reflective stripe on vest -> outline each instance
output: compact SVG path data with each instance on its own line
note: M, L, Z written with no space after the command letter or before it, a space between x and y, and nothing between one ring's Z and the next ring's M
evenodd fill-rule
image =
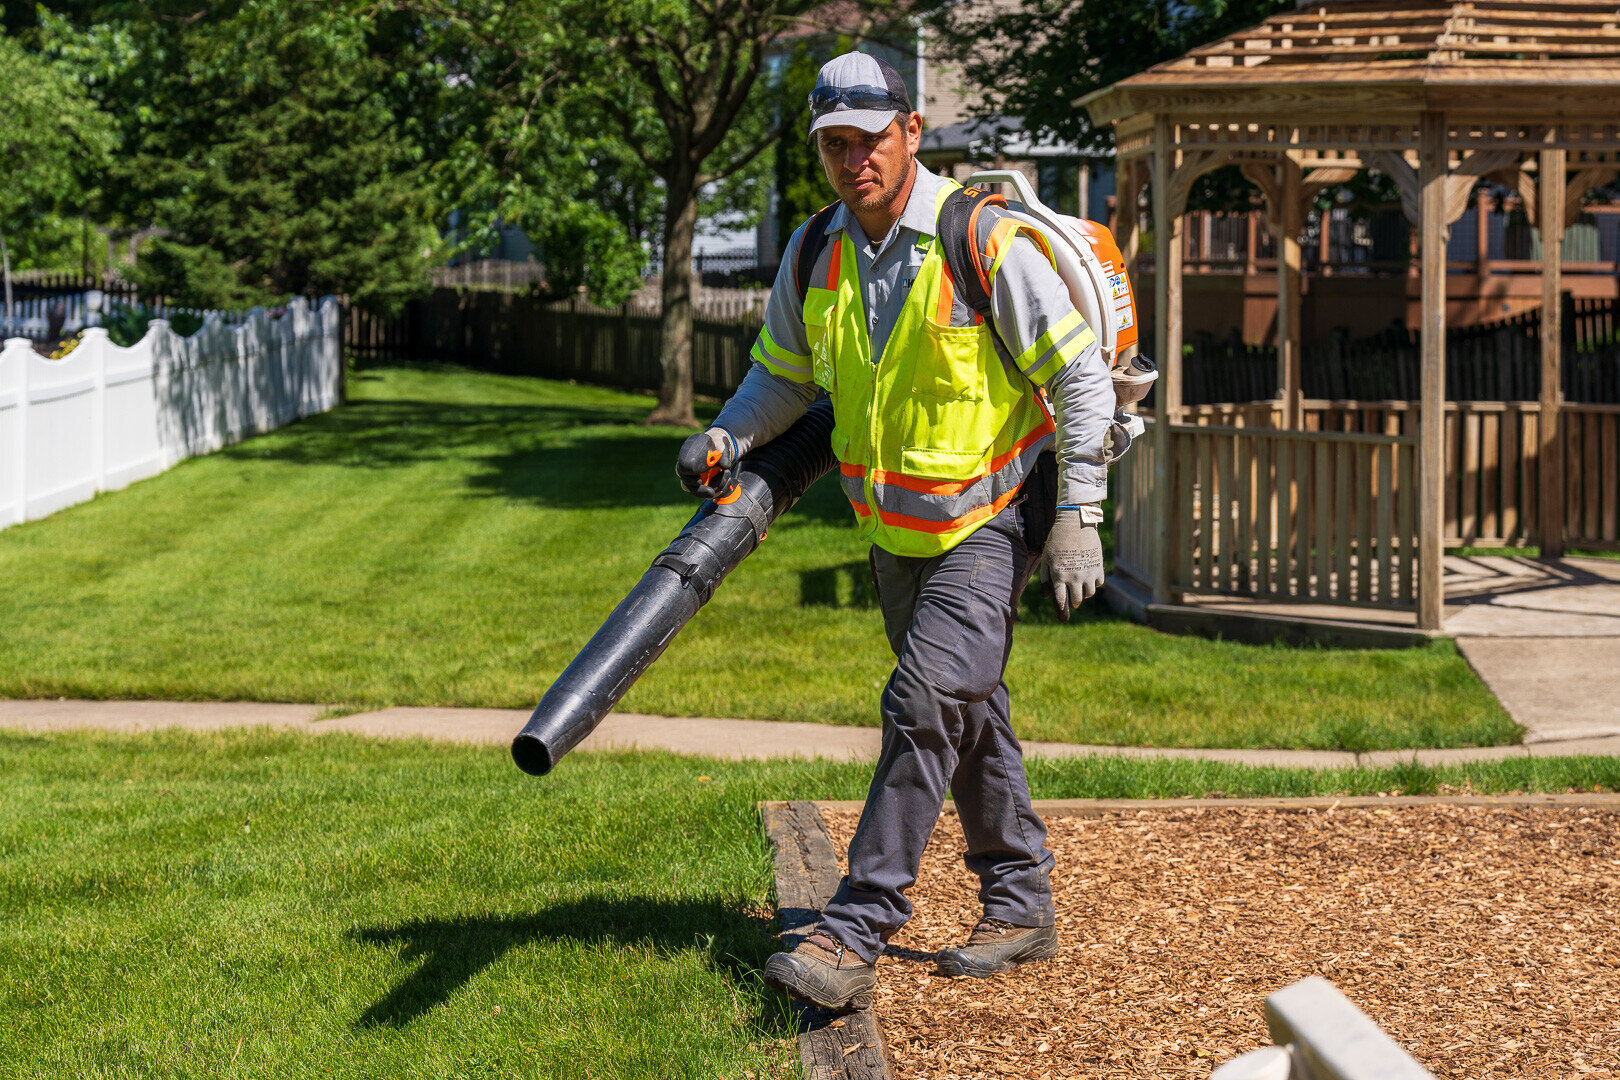
M932 240L883 353L873 362L852 239L843 231L830 242L827 277L808 289L804 310L814 380L828 391L836 413L832 447L840 461L840 482L856 514L860 536L897 555L930 556L950 549L1011 502L1039 453L1051 444L1053 422L1027 379L999 358L988 325L950 326L954 288L939 244ZM997 230L998 249L1011 240L1011 231ZM947 184L939 194L940 204L956 186Z

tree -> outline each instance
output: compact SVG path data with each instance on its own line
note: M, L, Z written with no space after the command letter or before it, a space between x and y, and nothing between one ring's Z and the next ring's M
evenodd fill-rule
M48 222L58 211L80 197L105 162L112 145L111 124L72 77L44 59L25 50L16 39L0 34L0 107L0 270L4 279L5 314L8 321L14 316L7 236Z
M505 153L522 149L517 133L534 144L568 148L554 185L558 201L573 213L592 203L579 179L595 175L641 176L654 181L662 206L659 250L662 256L662 386L649 422L695 426L691 374L693 312L691 259L700 200L705 190L761 166L762 158L803 104L782 99L782 82L766 73L766 52L776 34L820 5L805 0L402 0L401 4L457 36L468 46L468 75L500 99L490 115L491 148ZM861 0L852 11L887 10L891 0ZM581 160L582 145L596 151L589 161Z
M440 125L448 136L433 150L435 182L446 205L457 207L458 246L476 248L497 222L520 226L540 250L546 271L544 286L552 295L567 295L582 287L604 303L617 304L639 285L647 256L647 241L661 217L662 199L657 182L598 107L594 90L579 80L560 77L559 68L572 54L568 36L555 30L550 13L502 4L457 3L451 18L431 2L419 5L406 0L397 11L417 20L418 32L444 79Z
M439 242L434 201L420 141L397 110L397 84L410 78L382 54L378 24L340 5L283 0L152 0L99 5L77 29L62 19L47 19L45 36L51 47L78 54L94 92L122 121L125 152L113 164L108 208L127 221L160 228L133 274L141 288L196 306L233 307L284 300L288 294L343 293L362 306L387 313L425 286Z

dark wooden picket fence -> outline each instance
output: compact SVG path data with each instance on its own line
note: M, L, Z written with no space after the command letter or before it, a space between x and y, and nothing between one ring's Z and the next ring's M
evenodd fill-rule
M1305 345L1301 359L1303 396L1310 399L1371 401L1416 400L1420 397L1419 334L1414 330L1395 327L1364 337L1341 336ZM1540 311L1533 311L1498 322L1447 330L1447 398L1453 401L1535 401L1540 391ZM1573 403L1620 404L1620 304L1610 299L1576 299L1566 294L1564 301L1563 387L1566 400ZM1188 342L1183 375L1183 401L1189 405L1262 401L1276 396L1276 347L1203 337Z
M493 372L575 380L630 389L655 390L661 385L659 318L653 313L625 306L607 309L578 300L554 301L519 293L438 289L424 298L407 304L398 317L384 320L351 308L345 326L345 348L360 359L439 359ZM746 316L732 320L695 319L693 339L693 382L696 393L722 397L732 393L748 369L748 355L760 328L757 317Z
M96 289L113 298L131 301L141 299L132 283L110 275L84 275L78 272L56 271L25 271L13 271L12 280L13 296L18 299L43 298L73 295Z
M407 305L398 317L383 320L351 308L345 325L345 347L359 359L445 359L483 370L575 380L649 391L659 386L659 321L654 309L629 305L606 309L577 299L554 301L518 292L441 289ZM1416 331L1393 327L1365 337L1341 336L1307 345L1302 355L1302 384L1305 398L1335 401L1416 401L1419 397L1419 339ZM1447 330L1447 398L1452 401L1535 401L1540 393L1539 311L1496 322ZM1602 299L1576 299L1565 295L1563 389L1569 403L1620 404L1620 302ZM1260 402L1276 396L1276 347L1203 337L1188 342L1183 377L1183 402L1190 405ZM759 326L757 313L731 318L694 320L693 383L697 393L725 397L741 382Z

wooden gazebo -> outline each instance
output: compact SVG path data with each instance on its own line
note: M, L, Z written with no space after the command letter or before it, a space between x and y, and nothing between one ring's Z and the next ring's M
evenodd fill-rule
M1540 490L1535 514L1544 557L1562 554L1565 482L1560 424L1560 260L1563 234L1586 192L1615 178L1620 152L1620 1L1417 3L1315 0L1092 94L1082 102L1096 123L1114 125L1119 176L1119 234L1129 262L1138 248L1137 192L1150 185L1155 261L1156 352L1162 370L1151 445L1121 478L1122 522L1116 563L1143 582L1161 605L1195 592L1413 611L1418 630L1441 630L1445 491L1445 293L1447 236L1479 179L1492 178L1522 193L1542 236L1542 373L1539 408L1526 413L1526 473L1517 483ZM1300 370L1300 238L1309 201L1366 167L1396 182L1405 212L1418 231L1421 268L1421 397L1416 424L1349 433L1304 431ZM1181 221L1191 185L1200 174L1234 164L1261 190L1277 241L1279 398L1273 413L1281 423L1200 425L1190 423L1181 401L1182 325Z

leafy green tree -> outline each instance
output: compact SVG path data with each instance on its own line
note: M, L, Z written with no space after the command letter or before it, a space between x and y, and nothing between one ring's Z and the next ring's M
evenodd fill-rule
M24 49L18 40L0 33L0 130L0 270L4 279L5 315L13 316L10 257L6 236L50 226L59 210L74 206L105 162L113 144L111 125L74 78L39 56Z
M457 208L459 245L475 249L497 222L520 226L541 251L549 294L567 295L582 287L603 303L618 304L640 284L649 236L656 234L663 203L657 180L620 136L616 125L599 109L594 88L578 80L560 76L558 67L570 53L568 37L539 14L502 5L457 4L455 17L442 16L432 2L402 8L419 22L421 38L442 73L441 126L448 136L433 151L433 177L447 204Z
M419 133L399 117L400 84L412 83L413 72L399 70L400 57L387 55L375 20L341 5L282 0L150 0L99 5L76 29L62 18L46 19L46 42L66 55L77 55L93 91L121 120L124 148L111 169L108 207L126 221L157 226L162 231L142 254L134 276L143 290L197 306L235 307L284 299L289 294L345 293L362 306L387 313L424 287L439 244L436 210Z
M810 0L399 0L445 34L458 37L466 54L466 78L490 96L483 143L514 204L525 202L517 178L543 167L554 181L550 193L560 211L552 220L600 222L605 191L581 182L614 174L641 212L659 204L658 248L662 257L662 386L650 422L696 425L692 396L692 252L700 202L717 185L763 174L764 155L802 106L790 107L782 97L784 82L767 73L766 53L776 35L820 6ZM860 0L850 10L889 9L892 0ZM641 218L623 219L622 239L630 243ZM606 253L606 233L588 233Z

